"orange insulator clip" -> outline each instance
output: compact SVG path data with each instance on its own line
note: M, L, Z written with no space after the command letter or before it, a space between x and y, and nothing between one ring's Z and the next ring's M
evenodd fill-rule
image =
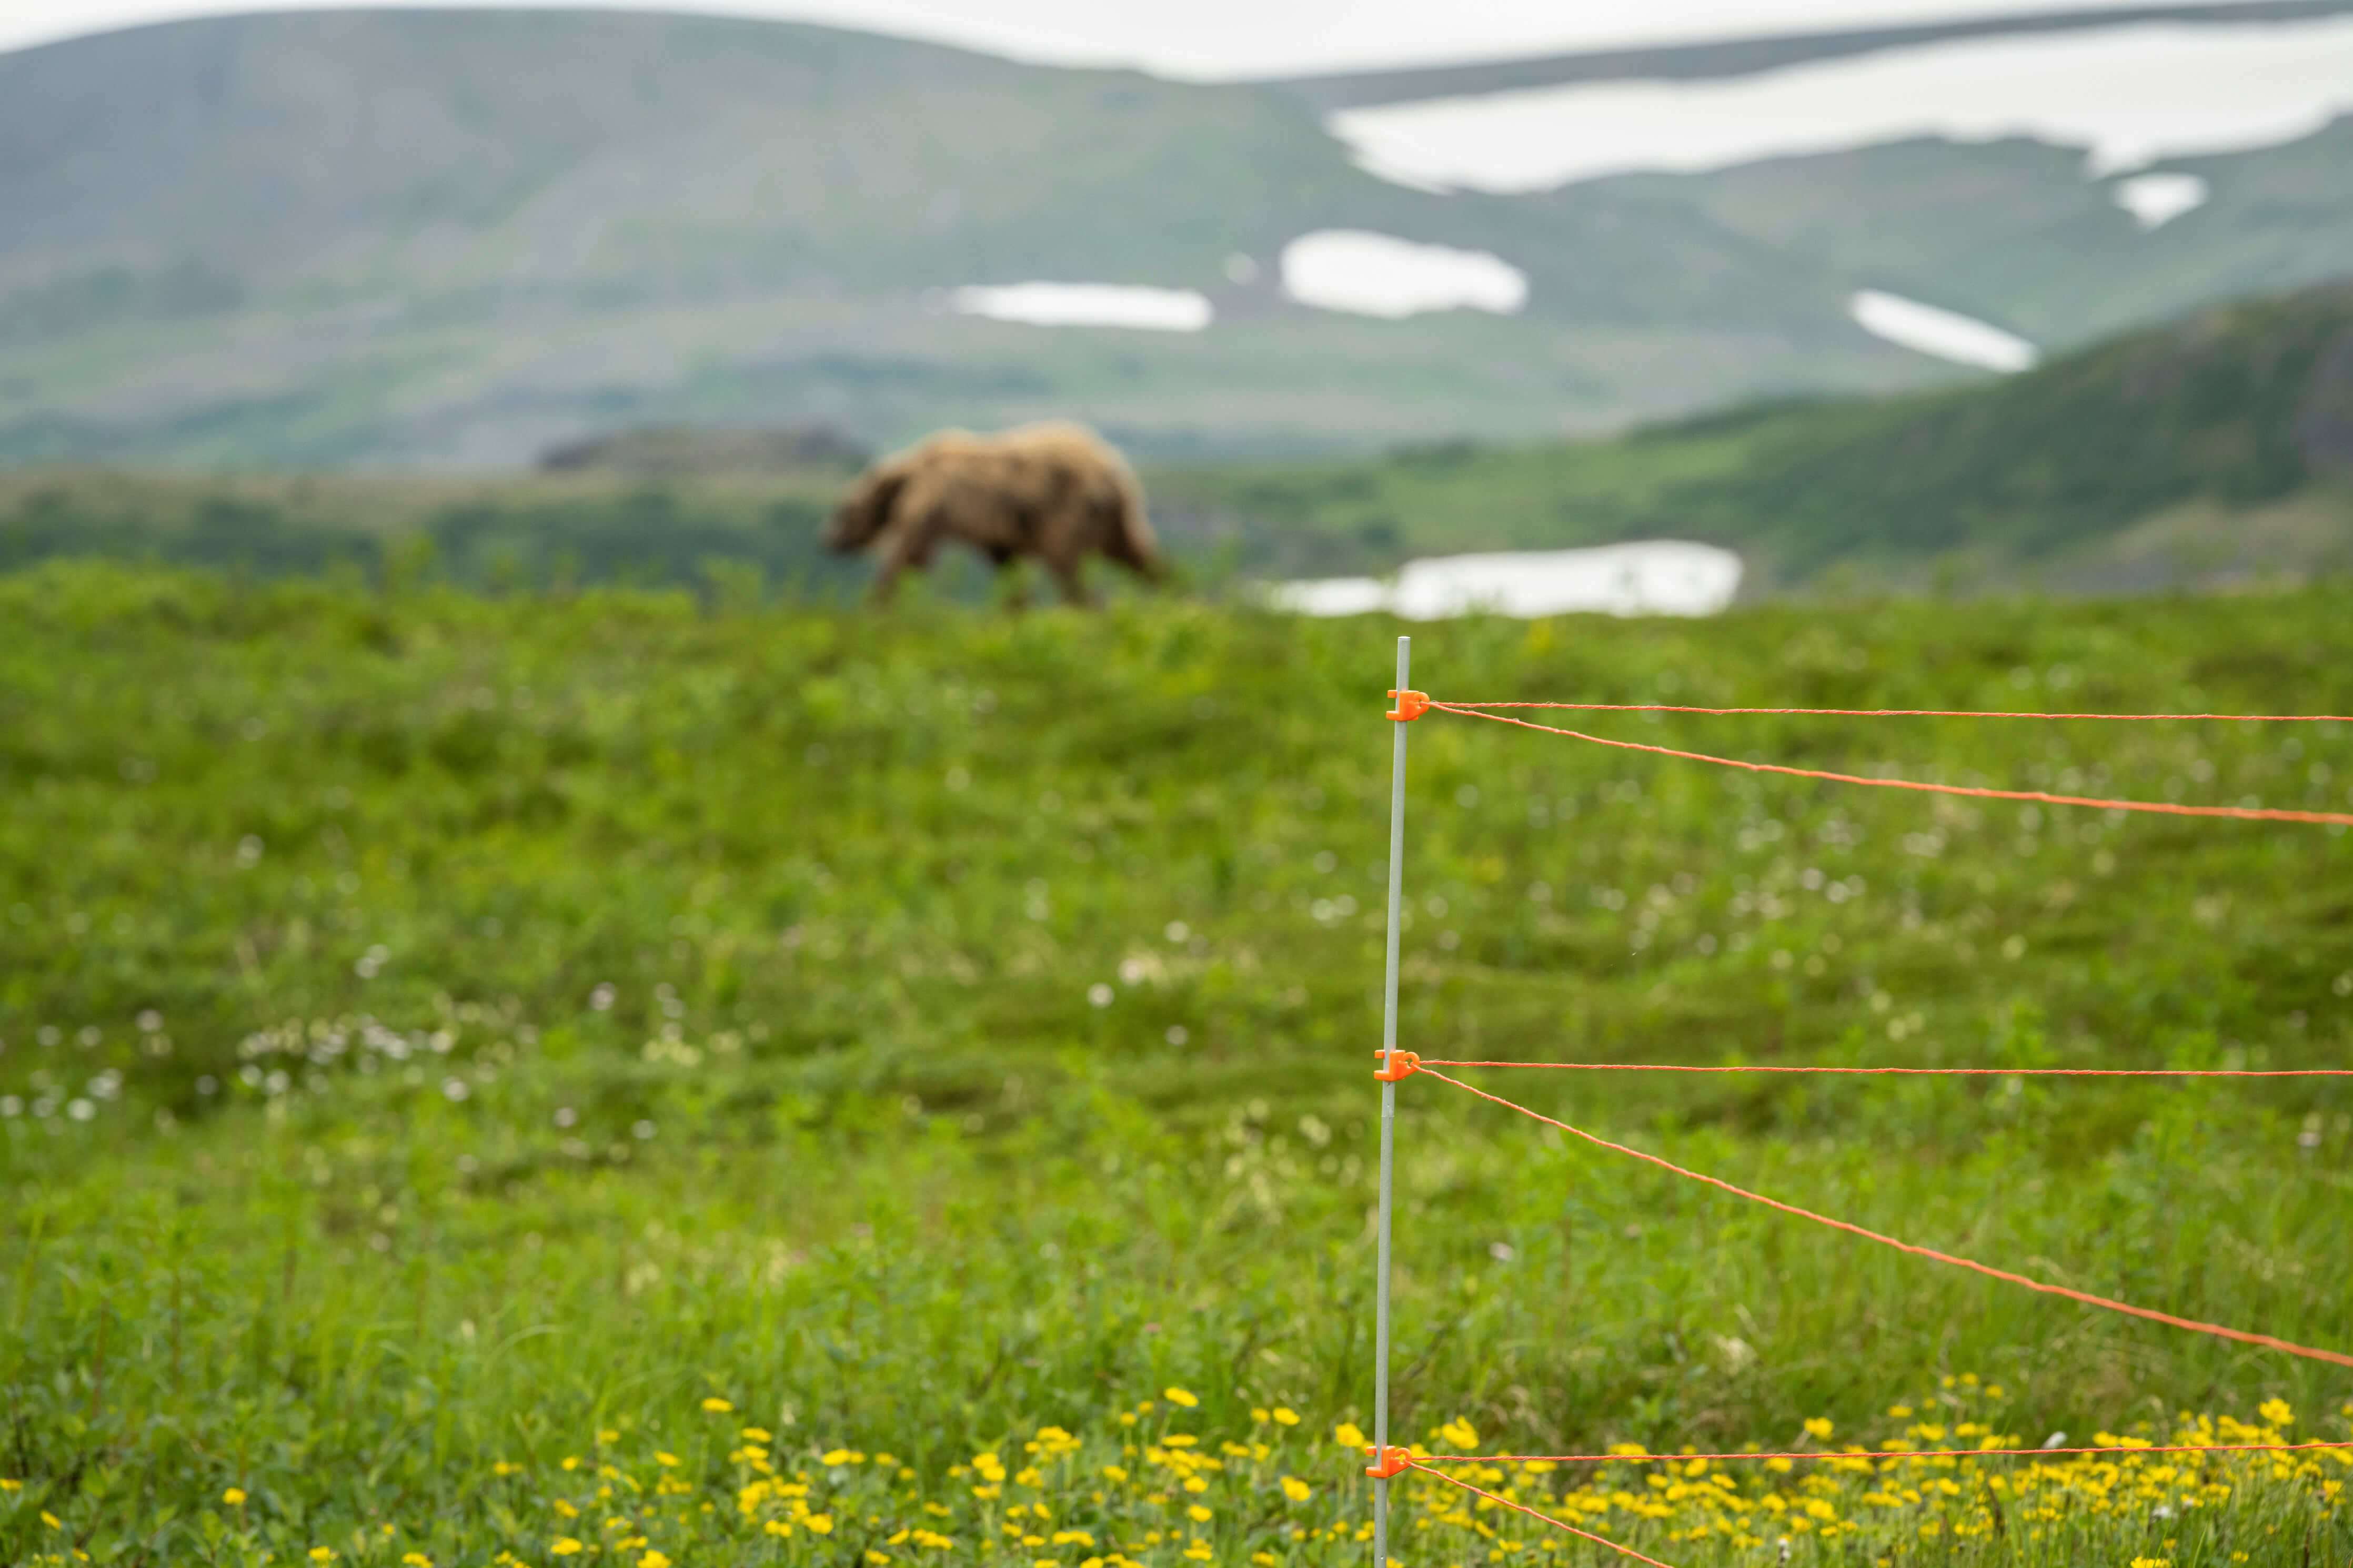
M1416 1053L1401 1050L1383 1054L1387 1064L1377 1068L1374 1076L1380 1081L1397 1082L1412 1074L1419 1067L1419 1058Z
M1394 721L1409 721L1416 719L1430 708L1430 700L1426 693L1415 690L1400 690L1392 689L1386 694L1398 704L1386 715Z
M1376 1479L1390 1479L1403 1472L1411 1465L1409 1450L1403 1447L1391 1446L1385 1448L1377 1448L1368 1446L1365 1451L1377 1462L1366 1468L1366 1474Z

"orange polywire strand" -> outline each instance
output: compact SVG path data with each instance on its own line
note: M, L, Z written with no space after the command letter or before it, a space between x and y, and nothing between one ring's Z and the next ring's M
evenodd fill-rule
M1615 704L1539 701L1497 701L1437 705L1463 709L1542 709L1614 712L1669 712L1722 716L1820 716L1891 718L2010 719L2052 721L2203 721L2242 722L2353 722L2353 717L2322 714L2135 713L1906 710L1902 709L1856 710L1825 708L1712 707L1663 704Z
M2078 1455L2336 1451L2353 1448L2353 1443L2317 1442L2298 1444L2126 1445L2103 1447L2037 1448L1909 1449L1759 1453L1550 1455L1414 1455L1414 1462L1424 1464L1492 1464L1544 1462L1555 1464L1680 1462L1786 1459L1789 1460L1916 1459Z
M1655 1568L1672 1568L1632 1548L1570 1524L1523 1504L1497 1495L1441 1470L1428 1468L1419 1459L1409 1458L1409 1466L1504 1507L1511 1509Z
M2353 1368L2353 1354L2296 1344L2267 1335L2180 1317L2049 1283L1896 1238L1745 1189L1717 1177L1689 1170L1652 1154L1615 1142L1524 1107L1424 1066L1419 1073L1556 1128L1603 1149L1625 1154L1745 1199L1915 1255L2045 1293L2171 1326L2264 1347L2305 1358Z
M1543 731L1615 748L1646 752L1761 773L1934 794L2199 817L2218 817L2353 826L2353 814L2237 806L2208 806L2063 795L2038 791L2021 791L1878 778L1722 757L1662 746L1606 738L1480 710L1455 703L1432 701L1432 709Z
M2269 1069L2105 1068L1970 1067L1931 1068L1909 1067L1784 1065L1704 1065L1484 1060L1461 1060L1419 1058L1420 1067L1491 1068L1520 1068L1605 1072L1665 1072L1715 1074L1762 1073L1793 1074L2024 1077L2038 1076L2155 1078L2277 1078L2353 1077L2353 1068Z

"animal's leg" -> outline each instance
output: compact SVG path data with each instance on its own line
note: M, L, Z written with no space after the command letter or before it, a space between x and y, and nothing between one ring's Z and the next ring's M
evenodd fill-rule
M892 536L880 557L880 568L871 595L876 605L888 604L893 596L901 576L911 565L919 566L926 563L930 552L930 540L917 530L903 530Z
M1093 602L1088 594L1082 580L1077 562L1049 558L1048 564L1059 585L1067 603L1075 607L1092 607Z
M1004 607L1015 612L1026 610L1029 605L1031 595L1031 578L1024 564L1016 560L999 568L997 578L997 595Z

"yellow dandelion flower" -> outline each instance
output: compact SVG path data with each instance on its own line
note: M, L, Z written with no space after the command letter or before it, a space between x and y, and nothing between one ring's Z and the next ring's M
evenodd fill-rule
M1293 1502L1303 1502L1311 1499L1313 1489L1309 1484L1295 1477L1284 1476L1279 1484L1285 1497Z
M1335 1427L1335 1437L1336 1442L1345 1447L1352 1448L1362 1448L1367 1446L1367 1439L1362 1430L1353 1423L1342 1422Z
M671 1560L659 1551L647 1551L639 1560L638 1568L671 1568Z
M707 1396L702 1402L702 1407L705 1412L716 1414L731 1413L734 1408L730 1401L715 1396Z
M1833 1423L1827 1417L1807 1418L1803 1423L1803 1429L1808 1436L1819 1441L1828 1441L1834 1432Z
M232 1487L226 1489L222 1495L222 1501L228 1506L241 1506L247 1501L248 1494L239 1488Z
M2258 1408L2258 1413L2265 1422L2274 1426L2286 1426L2294 1422L2293 1409L2284 1400L2274 1398L2263 1403Z
M401 1560L404 1568L435 1568L431 1561L425 1553L411 1552L404 1554Z
M1286 1426L1299 1425L1301 1419L1296 1412L1287 1407L1276 1406L1271 1411L1272 1419L1278 1424Z
M766 1533L781 1538L788 1538L792 1533L792 1526L786 1521L771 1520L764 1523L763 1528Z
M38 1514L44 1523L53 1530L63 1530L62 1522L56 1515L45 1510Z
M1278 1568L1279 1560L1272 1552L1260 1552L1252 1554L1250 1561L1258 1568Z
M1197 1522L1207 1522L1214 1517L1211 1510L1199 1504L1195 1504L1188 1507L1187 1515Z
M1888 1416L1900 1419L1911 1417L1915 1413L1913 1406L1899 1404L1891 1405L1885 1410Z
M889 1554L878 1550L870 1549L865 1554L865 1560L870 1563L879 1565L889 1563L892 1560Z
M1118 1465L1107 1465L1101 1468L1101 1475L1113 1481L1124 1481L1128 1479L1128 1472Z
M325 1546L315 1546L309 1551L308 1555L311 1561L322 1563L328 1563L336 1560L337 1554L332 1549Z
M600 1444L610 1444L618 1441L619 1433L614 1429L598 1429L596 1433L596 1441Z
M766 1444L773 1440L772 1435L768 1430L756 1426L745 1426L741 1429L740 1436L742 1439L747 1442Z
M666 1468L675 1468L681 1462L677 1456L664 1451L657 1451L655 1458L659 1464Z
M1198 1406L1199 1401L1197 1395L1182 1388L1171 1386L1164 1389L1164 1395L1170 1403L1184 1408L1193 1408Z
M585 1550L583 1542L571 1537L558 1537L551 1542L549 1550L554 1556L568 1556L579 1553Z
M1475 1429L1467 1420L1459 1417L1436 1428L1436 1435L1459 1448L1471 1449L1478 1446L1479 1438Z
M1196 1538L1180 1555L1187 1559L1206 1562L1212 1559L1214 1553L1208 1543L1205 1541Z
M0 1492L15 1492L22 1489L22 1481L7 1478L0 1478Z
M810 1514L799 1521L812 1532L820 1535L829 1535L834 1528L834 1521L829 1514Z

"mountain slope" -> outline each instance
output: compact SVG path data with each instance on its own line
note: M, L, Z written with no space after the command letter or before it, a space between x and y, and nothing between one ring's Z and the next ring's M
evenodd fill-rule
M1870 27L1632 47L1453 64L1291 77L1271 82L1324 111L1582 83L1632 80L1702 80L1742 76L1797 65L1974 37L2056 34L2144 23L2288 21L2325 17L2353 10L2353 0L2221 0L2217 3L2116 5L2033 13L2005 12Z
M1495 451L1457 447L1399 452L1377 462L1187 471L1159 476L1158 501L1194 530L1288 543L1273 558L1294 569L1338 570L1399 554L1446 549L1579 545L1658 536L1699 539L1742 552L1757 591L1802 586L1835 573L1850 580L1918 584L1936 579L1989 586L2030 579L2094 590L2238 576L2255 570L2353 569L2353 289L2339 288L2211 310L2167 328L2130 334L1999 384L1865 403L1761 408L1643 431L1619 440Z
M1775 159L1704 175L1627 177L1583 188L1689 208L1730 233L1852 286L1887 289L1993 321L2050 349L2080 345L2205 304L2320 284L2353 273L2353 120L2341 120L2303 141L2254 152L2167 162L2163 169L2203 179L2209 194L2201 206L2147 232L2117 210L2111 185L2085 178L2080 151L2020 139L1977 144L1917 139L1810 157Z
M299 460L524 461L548 439L635 418L830 420L885 440L946 418L998 419L1074 405L1149 439L1358 441L1487 424L1535 433L1700 401L1692 365L1753 389L1789 384L1899 384L1936 373L1839 321L1833 284L1691 210L1609 195L1564 210L1409 192L1363 174L1301 104L1269 89L1171 84L1127 72L1056 70L822 28L652 15L354 12L226 18L149 27L0 58L0 455L252 456ZM1282 243L1329 226L1500 249L1529 271L1543 327L1489 337L1328 316L1288 305L1267 280ZM1036 278L1200 288L1237 329L1187 342L942 320L925 290ZM1271 426L1246 396L1221 416L1216 394L1264 377L1270 359L1287 363L1289 418ZM1361 406L1364 367L1383 360L1388 414ZM1228 279L1232 256L1259 266L1255 285Z
M139 28L0 57L0 459L519 468L549 447L640 424L832 426L879 446L937 426L1076 414L1148 454L1294 452L1461 437L1527 441L1767 395L1910 388L1968 374L1869 338L1843 314L1853 289L1893 288L2063 346L2235 292L2342 276L2353 253L2353 124L2291 147L2200 163L2215 199L2146 236L2058 148L1918 142L1685 177L1607 180L1537 196L1432 195L1371 178L1288 89L1169 83L1130 72L1049 68L821 27L622 12L357 11L218 18ZM1496 253L1528 275L1526 314L1381 321L1303 309L1275 286L1276 257L1300 233L1337 226ZM1031 279L1161 285L1210 295L1219 319L1200 335L1035 328L944 314L943 289Z

